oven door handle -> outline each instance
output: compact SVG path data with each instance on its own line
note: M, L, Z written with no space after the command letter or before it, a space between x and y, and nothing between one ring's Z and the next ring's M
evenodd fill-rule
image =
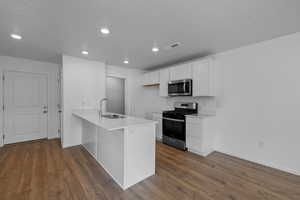
M171 121L180 122L184 122L184 120L175 119L164 117L163 118L163 119Z

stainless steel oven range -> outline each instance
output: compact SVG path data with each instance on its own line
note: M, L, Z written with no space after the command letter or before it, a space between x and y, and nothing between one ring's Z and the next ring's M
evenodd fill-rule
M163 143L164 143L183 150L186 150L186 130L185 115L198 113L197 112L198 108L198 104L196 103L191 102L187 103L179 102L175 102L174 107L175 109L171 111L164 111L163 114Z

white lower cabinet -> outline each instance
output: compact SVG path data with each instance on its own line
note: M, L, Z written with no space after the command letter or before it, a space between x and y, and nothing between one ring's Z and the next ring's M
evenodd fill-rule
M162 140L162 114L160 113L153 113L152 116L153 114L152 118L153 120L158 122L156 125L156 139L158 140Z
M216 124L215 117L212 116L208 117L188 117L187 115L186 120L186 145L188 149L188 151L190 151L203 156L206 156L213 152L214 150L213 146L216 129L215 130Z
M98 141L97 132L98 130L96 126L91 123L90 123L86 121L85 123L82 123L82 132L87 132L90 134L82 134L82 144L91 155L96 159L97 159L97 139Z

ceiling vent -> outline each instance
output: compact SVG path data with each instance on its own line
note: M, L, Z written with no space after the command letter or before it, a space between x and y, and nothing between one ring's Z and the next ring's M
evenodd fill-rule
M173 43L164 47L166 48L164 49L169 50L174 49L180 46L180 43L178 42L174 42L176 43Z

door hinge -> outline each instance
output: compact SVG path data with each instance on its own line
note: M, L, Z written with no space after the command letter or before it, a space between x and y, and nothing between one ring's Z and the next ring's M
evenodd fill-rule
M4 112L5 107L4 104L2 107L2 108Z
M2 138L3 136L3 142L5 138L5 134L3 134Z
M2 78L3 82L5 79L5 75L3 75Z

